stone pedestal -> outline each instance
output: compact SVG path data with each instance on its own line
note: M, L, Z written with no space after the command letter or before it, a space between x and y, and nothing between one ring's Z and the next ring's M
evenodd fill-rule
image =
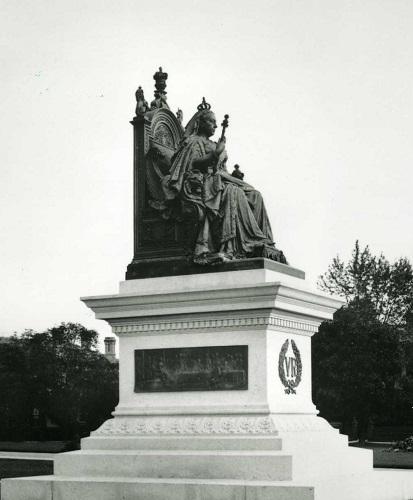
M330 319L342 302L309 289L301 273L279 264L276 270L268 268L122 281L118 295L90 297L82 299L95 313L97 318L108 321L119 338L120 382L120 401L111 418L82 442L81 451L61 454L55 458L55 476L2 481L2 500L70 500L78 499L173 500L332 500L397 500L413 498L413 472L373 472L371 452L348 447L347 440L319 416L311 398L311 338L323 320ZM182 349L173 353L199 353L198 364L183 375L164 363L147 369L159 370L159 378L153 376L146 386L141 386L136 373L135 359L143 360L165 349ZM218 374L212 367L216 349L230 353ZM210 347L206 359L199 349Z

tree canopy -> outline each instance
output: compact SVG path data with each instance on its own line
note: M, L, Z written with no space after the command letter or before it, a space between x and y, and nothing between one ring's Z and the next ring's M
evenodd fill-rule
M368 246L361 250L357 240L350 259L346 264L338 257L334 258L326 273L321 276L318 284L321 289L328 292L345 298L347 304L360 303L370 303L374 310L379 321L385 324L397 326L403 326L411 322L411 317L413 313L413 273L412 266L407 258L401 258L391 263L381 254L377 256L373 255Z
M335 313L333 320L324 322L313 339L313 395L322 415L330 419L343 421L349 424L354 417L358 420L360 433L365 435L368 422L372 420L383 423L399 423L413 420L411 408L413 404L413 366L412 359L413 277L412 266L406 258L400 258L391 264L382 254L374 256L367 245L363 250L357 240L350 259L346 264L337 256L319 280L319 287L323 290L342 297L346 300L346 305Z
M28 438L33 436L34 429L33 412L38 412L39 420L37 427L46 427L41 425L47 419L59 427L59 438L64 439L72 439L80 434L87 434L109 417L117 402L118 394L118 366L110 363L97 349L98 335L96 331L87 329L80 324L64 323L43 332L26 331L19 337L15 336L0 344L0 392L2 396L0 403L0 433L3 437Z
M341 308L335 315L333 321L323 322L313 340L313 395L321 414L330 420L338 420L345 423L348 428L353 419L357 418L360 436L365 436L369 422L394 423L403 415L405 419L409 417L410 406L407 393L399 383L400 379L403 348L394 328L389 328L378 321L373 310L363 307L361 311L355 306Z

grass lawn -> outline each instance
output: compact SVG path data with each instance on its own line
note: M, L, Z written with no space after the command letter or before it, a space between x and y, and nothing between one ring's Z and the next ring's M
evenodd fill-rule
M53 474L53 461L50 460L11 458L0 458L0 478L13 477L18 477Z
M409 452L399 451L400 452L388 451L391 445L379 444L371 444L367 443L366 445L362 446L358 444L352 445L354 446L373 450L373 462L375 468L392 468L413 469L413 452Z
M13 458L0 457L0 482L2 478L19 477L42 475L48 475L53 474L53 460L47 459ZM0 495L1 493L1 482L0 484Z

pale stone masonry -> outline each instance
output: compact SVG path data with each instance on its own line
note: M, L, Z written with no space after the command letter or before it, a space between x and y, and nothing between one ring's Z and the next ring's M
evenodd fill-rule
M113 417L82 441L82 450L58 455L55 460L55 476L2 480L2 500L111 500L118 499L133 500L330 500L406 500L413 497L413 471L373 471L372 452L348 447L346 436L341 435L319 416L311 398L311 338L322 321L331 318L341 301L311 290L302 276L284 272L280 264L278 271L266 268L195 275L130 280L121 283L119 294L83 298L99 319L109 322L119 339L120 383L120 400ZM178 392L164 390L136 392L135 351L155 353L159 350L178 349L187 350L207 347L242 346L248 348L248 384L245 390L185 390ZM154 387L163 383L160 376Z

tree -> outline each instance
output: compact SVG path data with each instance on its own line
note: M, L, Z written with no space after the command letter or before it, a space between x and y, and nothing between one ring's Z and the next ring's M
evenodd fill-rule
M73 439L82 434L87 434L109 417L118 400L118 366L110 363L97 349L98 335L96 331L87 329L81 325L72 323L63 323L59 326L37 333L28 329L20 338L14 337L12 343L8 348L10 352L10 364L15 363L14 370L6 374L10 367L0 363L0 387L16 384L20 384L21 390L14 398L14 402L24 408L26 427L19 423L20 437L31 430L33 410L38 410L41 418L48 418L60 426L60 439ZM13 404L13 393L9 391L7 404Z
M345 298L347 304L356 304L360 302L370 302L379 321L385 324L405 327L408 323L412 324L413 308L413 269L407 258L400 258L392 264L381 253L378 257L372 255L368 246L361 250L357 240L351 258L346 265L337 255L327 272L321 276L318 283L320 288L325 291Z
M325 274L320 277L319 285L322 290L344 297L347 305L335 313L333 321L323 323L313 342L313 395L323 415L330 419L337 419L349 423L353 417L357 418L361 435L365 436L368 420L373 419L389 422L411 419L412 393L412 365L411 358L413 334L413 275L411 263L403 257L391 264L382 254L378 257L371 254L368 245L362 251L357 240L349 262L345 263L336 256Z
M368 303L357 306L343 307L334 316L334 320L323 322L318 333L313 339L313 396L322 415L327 419L343 421L348 430L353 419L357 418L359 437L365 439L369 422L386 419L391 421L398 417L394 413L398 401L398 411L408 412L411 405L405 398L399 396L396 381L399 380L402 351L395 329L383 324L377 320L374 309Z
M14 336L0 343L0 439L5 440L12 440L26 434L30 427L30 408L28 402L27 377L26 374L26 361L22 347L18 339Z

